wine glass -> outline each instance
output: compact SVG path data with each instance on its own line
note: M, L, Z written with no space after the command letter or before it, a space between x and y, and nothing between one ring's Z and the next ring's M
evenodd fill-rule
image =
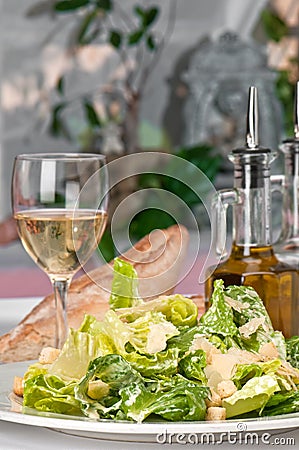
M12 203L14 216L16 220L19 234L24 247L35 263L47 273L53 285L55 297L56 323L55 346L61 349L66 339L68 330L67 317L67 292L73 276L88 260L98 245L105 228L107 217L108 191L108 174L105 156L98 154L69 153L21 154L15 158L12 181Z

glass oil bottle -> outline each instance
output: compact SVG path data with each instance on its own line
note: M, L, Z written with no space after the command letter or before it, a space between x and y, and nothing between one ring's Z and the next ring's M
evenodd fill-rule
M233 218L232 245L229 257L215 266L209 268L206 275L205 290L206 304L209 305L215 279L223 279L225 286L236 284L253 287L262 299L272 321L274 329L282 331L286 337L299 333L298 314L298 300L299 296L298 273L296 269L278 260L274 252L272 244L271 199L270 164L275 156L271 150L258 145L258 115L257 90L254 86L249 88L246 141L245 146L232 151L229 158L234 165L234 189L219 191L212 208L215 215L216 242L218 241L218 253L223 252L222 237L226 235L226 222L225 218L227 206L231 205Z
M295 99L294 104L294 138L285 140L282 144L280 148L284 156L284 175L271 177L273 187L282 192L282 219L281 232L277 240L274 244L274 249L278 259L294 266L299 270L299 82L297 82Z

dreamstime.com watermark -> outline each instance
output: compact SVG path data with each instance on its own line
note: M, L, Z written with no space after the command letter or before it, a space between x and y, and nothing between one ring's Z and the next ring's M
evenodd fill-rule
M247 425L242 422L237 424L237 431L230 431L215 433L210 432L196 433L179 433L169 432L166 428L163 432L156 434L156 443L163 445L164 444L195 445L220 445L224 443L234 445L279 445L284 446L288 445L296 447L296 441L294 437L274 436L267 432L259 433L252 431L247 431Z

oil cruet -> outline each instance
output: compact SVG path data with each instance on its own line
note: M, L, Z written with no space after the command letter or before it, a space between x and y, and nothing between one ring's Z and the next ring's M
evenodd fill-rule
M258 137L258 109L257 88L252 86L249 90L247 121L246 142L244 147L233 150L229 157L234 166L234 188L229 190L221 190L216 197L213 206L216 234L216 250L218 254L223 253L223 239L226 235L226 209L231 204L233 221L232 232L232 243L229 256L222 258L219 264L208 268L206 276L205 289L205 295L207 306L213 290L214 280L223 279L225 286L232 285L244 285L253 287L262 299L272 321L274 329L282 331L286 337L299 333L298 308L298 298L299 294L298 273L295 268L278 260L274 252L272 238L270 165L276 156L270 149L259 146Z
M279 190L282 194L282 218L281 231L277 241L274 244L274 249L278 259L294 266L299 270L299 82L296 83L296 92L294 104L294 137L283 142L280 148L284 157L284 175L280 176L279 175L271 177L274 188Z

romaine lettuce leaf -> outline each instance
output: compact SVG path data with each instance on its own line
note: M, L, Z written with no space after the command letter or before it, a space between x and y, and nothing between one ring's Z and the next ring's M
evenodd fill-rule
M164 351L156 353L152 355L142 355L137 352L129 352L122 356L144 377L154 379L161 377L169 377L177 373L178 368L179 356L179 350L175 348L169 348Z
M199 349L190 353L184 357L179 361L179 372L184 376L189 379L199 381L203 384L207 384L207 379L204 370L203 370L206 366L206 354L204 350Z
M27 379L24 384L23 406L26 412L26 407L34 408L40 411L47 412L51 412L61 414L78 415L82 415L80 404L75 398L74 393L74 389L76 385L76 381L66 381L57 376L46 374L41 374Z
M248 380L243 387L228 398L223 399L222 406L226 408L226 417L229 418L241 415L253 411L261 411L270 398L275 392L281 390L275 376L271 375L263 375L261 376L255 377Z
M129 323L128 327L132 333L129 341L136 350L143 354L154 354L165 350L168 339L179 334L178 330L172 323L167 321L162 313L153 311L147 311L142 317L138 317L135 321Z
M111 342L115 350L114 352L124 356L127 353L126 346L129 342L137 352L144 354L153 354L165 350L167 343L167 339L180 333L172 323L167 321L162 313L151 311L145 312L143 316L138 317L135 321L128 323L121 320L114 310L109 310L105 315L103 321L96 324L93 328L96 326L97 330Z
M206 387L202 387L179 375L176 375L166 382L164 386L160 384L160 389L155 392L151 392L144 386L134 383L121 390L121 395L123 402L122 406L127 417L132 419L137 422L141 422L147 417L154 413L167 420L176 421L204 420L206 411L205 399L208 395L209 391Z
M194 302L190 299L180 294L174 294L176 295L165 296L161 296L156 299L149 301L135 307L123 309L117 312L122 319L128 322L132 322L142 316L148 311L159 312L165 316L167 320L177 327L181 327L186 326L191 327L197 324L198 309Z
M299 390L295 391L294 390L290 392L281 393L277 393L272 396L267 403L262 413L262 416L273 416L292 413L299 412Z
M41 374L47 374L49 365L45 364L42 364L38 362L31 364L28 368L23 377L24 380L31 378L33 378Z
M253 319L258 318L263 319L266 327L266 331L274 331L270 318L264 305L262 301L257 293L252 287L231 285L226 288L225 293L226 300L229 302L229 298L230 298L246 306L245 308L236 308L231 304L233 308L234 320L238 327L245 325L247 323Z
M113 352L114 348L111 344L111 342L105 335L101 334L93 335L86 332L77 331L70 328L68 337L58 357L48 368L48 372L51 374L60 376L66 379L79 379L85 375L90 361L99 356L102 356Z
M285 340L281 332L274 330L269 315L261 299L257 293L252 287L244 286L237 286L233 285L227 287L225 291L225 301L232 307L234 320L235 323L239 329L241 336L241 343L244 349L255 352L258 352L261 346L266 343L272 341L275 345L282 359L286 359L286 351Z
M286 339L286 358L289 363L294 367L298 369L299 369L299 336L293 336L293 337Z
M139 304L143 302L139 295L138 290L138 280L137 273L133 266L129 263L119 258L115 258L113 267L114 273L112 284L110 299L109 301L111 309L115 309L131 307Z
M281 366L281 360L277 359L274 359L269 361L257 363L247 364L239 364L236 366L236 370L232 379L232 380L239 389L250 379L255 377L259 377L265 374L275 374Z
M225 300L224 284L223 280L216 280L214 284L214 289L211 300L211 305L209 309L202 315L199 321L204 327L206 333L215 334L225 337L226 335L231 337L239 335L238 329L234 322L234 318L232 309Z
M102 334L106 335L112 343L116 351L112 353L124 354L126 352L125 347L130 340L132 333L127 324L121 321L113 309L106 312L103 322L98 322L97 326L99 330Z
M192 327L184 326L185 327L180 327L179 331L180 331L179 335L173 337L168 340L168 343L167 348L170 349L170 348L179 350L179 356L181 357L188 351L191 346L195 336L200 333L200 328L201 327L197 326Z
M121 399L120 394L122 389L129 385L136 384L143 384L143 380L140 374L120 355L112 354L97 358L91 362L86 375L75 388L75 397L81 405L82 410L87 417L98 418L111 418L120 417ZM88 395L89 387L89 383L100 380L108 386L109 390L107 396L96 399L92 398Z

